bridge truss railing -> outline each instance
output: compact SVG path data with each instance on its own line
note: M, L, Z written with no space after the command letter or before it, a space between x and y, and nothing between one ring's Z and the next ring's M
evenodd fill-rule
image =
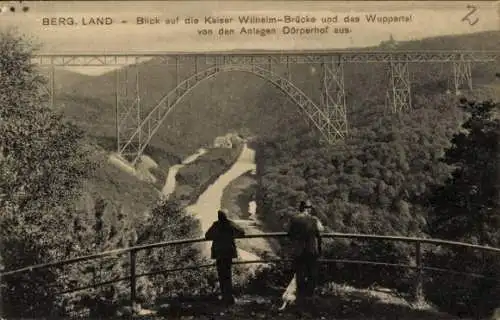
M440 247L450 247L454 250L462 250L471 249L481 251L484 261L484 254L491 253L496 257L500 257L500 248L477 245L453 241L412 237L357 234L331 233L324 233L322 239L344 239L369 242L380 241L401 242L413 246L413 264L390 263L385 261L342 259L320 259L320 263L329 264L339 263L343 264L366 265L381 267L403 268L414 272L414 282L412 296L416 301L420 301L424 298L423 287L425 272L438 272L450 275L460 275L477 278L481 278L491 281L500 281L500 279L491 278L487 275L462 271L458 269L449 269L423 264L423 245L430 245ZM126 276L84 286L70 288L59 292L60 295L89 289L94 289L122 281L128 282L130 287L130 301L133 306L137 298L137 278L188 270L193 270L215 266L212 263L158 270L138 274L136 258L139 252L149 250L184 245L193 245L197 243L210 242L202 238L195 238L154 243L113 250L56 262L29 266L0 273L0 279L4 280L8 277L23 274L29 277L30 273L41 269L58 268L83 262L90 262L105 258L128 255L129 263L128 275ZM237 261L232 262L236 264L255 264L282 263L291 260L282 258ZM277 233L268 233L246 235L238 239L265 238L287 238L286 233L279 232ZM37 286L36 282L29 285ZM28 278L30 282L33 280Z

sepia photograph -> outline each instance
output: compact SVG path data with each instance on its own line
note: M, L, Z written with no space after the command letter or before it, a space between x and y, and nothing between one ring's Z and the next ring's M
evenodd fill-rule
M492 1L191 1L0 1L0 319L170 319L201 320L310 319L325 320L348 319L500 319L500 3Z

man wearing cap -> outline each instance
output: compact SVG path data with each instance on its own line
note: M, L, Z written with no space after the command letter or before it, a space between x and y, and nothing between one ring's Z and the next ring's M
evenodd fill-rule
M311 202L309 200L300 202L299 213L291 218L288 230L288 235L292 241L293 247L293 256L294 264L297 280L297 298L311 297L317 284L318 268L318 259L321 253L321 239L320 234L324 229L319 219L311 214L312 207Z
M221 290L222 300L224 303L230 305L235 303L232 291L232 259L237 257L237 252L234 238L243 236L245 233L242 228L228 218L228 212L225 208L218 211L218 218L206 232L205 237L208 240L212 240L211 254L211 258L216 260L217 271Z

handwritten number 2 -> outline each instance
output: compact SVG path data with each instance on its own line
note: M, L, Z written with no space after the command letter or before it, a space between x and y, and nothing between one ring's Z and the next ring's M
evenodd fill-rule
M467 21L471 26L476 24L479 20L479 18L477 18L473 21L471 21L470 17L477 11L477 7L472 5L467 5L467 9L469 9L469 12L462 18L461 22Z

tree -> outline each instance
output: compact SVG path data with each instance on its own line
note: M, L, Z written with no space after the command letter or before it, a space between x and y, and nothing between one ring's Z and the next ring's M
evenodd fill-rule
M493 117L493 112L500 106L489 101L481 103L465 103L463 107L470 114L470 118L463 124L463 132L455 134L452 140L452 145L446 152L442 161L447 164L453 166L454 170L444 185L440 185L431 190L429 202L432 208L428 218L428 225L430 234L435 237L457 240L478 242L485 245L500 246L499 185L499 166L500 120Z
M11 270L30 265L62 259L67 252L66 248L72 244L67 228L73 220L70 204L78 196L81 184L92 168L92 163L88 155L88 151L81 147L85 144L83 132L70 123L63 122L61 116L53 112L39 89L44 83L43 77L37 73L31 62L32 53L36 49L29 40L9 30L0 34L0 207L0 232L1 262L5 270ZM37 281L47 282L56 282L57 275L55 270L46 270L6 278L2 288L4 313L18 316L41 316L53 309L53 291L47 289Z
M192 238L200 236L201 228L199 221L191 215L186 213L179 202L175 201L161 201L153 209L150 218L138 232L138 245L143 244ZM188 270L171 273L160 273L152 279L152 290L138 290L139 299L143 300L146 295L150 301L157 293L167 293L171 295L180 295L185 294L196 295L203 291L211 293L213 289L214 275L213 270L202 269L198 270ZM143 250L136 259L143 262L139 264L138 269L147 272L181 268L208 263L203 256L203 245L191 244L181 244L148 250Z
M453 136L451 147L446 151L442 161L453 168L451 175L442 185L437 185L428 192L430 209L428 216L427 224L430 235L434 237L498 247L500 243L499 184L500 122L494 113L500 106L489 101L478 103L463 101L463 107L471 116L462 126L463 130ZM491 278L497 278L500 274L500 265L496 256L467 249L450 248L428 253L427 264L447 269L455 269L459 265L460 271L486 275L491 279L478 279L460 276L460 282L449 275L434 274L426 294L431 301L455 314L462 312L472 312L479 316L491 313L492 308L497 307L500 288ZM463 310L463 306L467 306L468 310Z

